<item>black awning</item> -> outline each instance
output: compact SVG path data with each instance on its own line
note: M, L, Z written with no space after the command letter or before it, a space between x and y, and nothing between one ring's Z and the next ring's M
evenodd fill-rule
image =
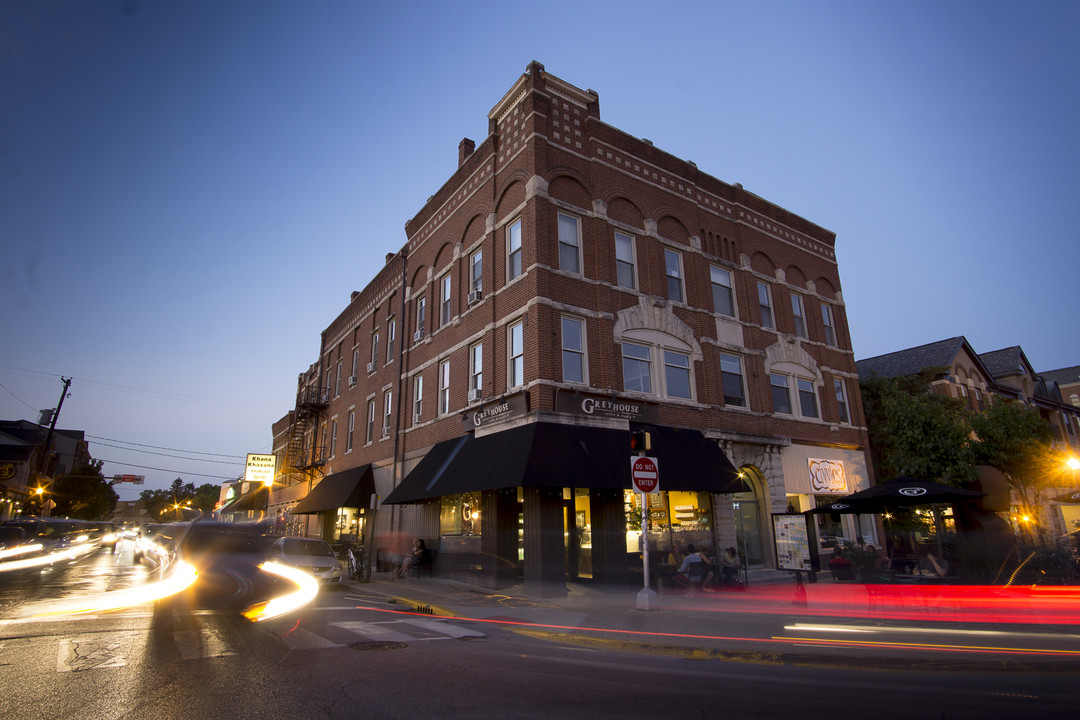
M265 485L260 484L257 488L241 496L228 505L222 507L219 513L238 512L253 510L264 510L266 507L268 490Z
M630 444L628 431L539 422L480 437L464 436L436 444L385 501L389 504L418 502L427 499L467 492L516 487L565 487L607 489L630 489ZM699 431L649 427L654 434L652 455L658 459L661 490L704 491L718 493L740 492L746 489L734 467L717 444L705 438Z
M291 514L312 514L344 507L365 508L370 507L371 497L375 492L373 473L371 464L361 466L326 476L302 499L290 510Z

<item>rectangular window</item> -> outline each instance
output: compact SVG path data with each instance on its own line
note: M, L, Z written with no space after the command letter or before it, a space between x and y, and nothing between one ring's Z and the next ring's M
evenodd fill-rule
M471 256L470 267L470 293L475 293L478 298L482 293L482 286L483 264L482 251L477 251Z
M450 322L451 314L451 275L448 273L440 279L440 315L439 322L441 328Z
M746 407L745 390L740 357L721 354L720 359L721 374L725 405Z
M334 395L336 397L340 395L341 387L342 367L342 363L339 359L336 366L335 387Z
M797 336L804 339L808 338L807 329L803 306L802 299L799 295L793 293L791 296L792 308L795 326L795 331Z
M850 423L850 417L848 407L847 396L844 381L840 379L834 379L834 388L838 411L839 420L844 423Z
M470 382L469 387L470 391L474 391L478 399L481 396L483 384L482 372L483 366L483 348L482 343L474 344L470 349Z
M450 412L450 360L443 360L439 366L439 380L438 411L439 415L444 415Z
M682 280L681 255L677 252L671 250L665 249L665 267L667 279L667 289L668 299L677 302L684 302L684 297Z
M517 322L508 329L508 358L509 362L508 375L508 388L519 387L524 384L524 355L523 322Z
M422 415L423 409L423 375L417 375L414 382L414 392L413 413L414 423L418 422Z
M426 329L425 325L426 319L426 296L422 296L417 300L416 321L416 340L423 338Z
M580 223L578 218L558 213L558 229L559 247L560 269L575 273L581 273L580 244Z
M365 442L369 444L373 441L373 432L375 421L375 401L373 399L368 401L368 414L367 421L366 438Z
M832 347L837 347L837 339L833 321L833 317L830 306L822 304L822 316L825 332L826 344Z
M396 320L392 315L388 320L388 333L387 354L386 361L388 364L393 362L396 352L395 348L396 340Z
M369 372L373 371L377 364L379 356L379 332L372 333L371 358Z
M673 397L691 399L690 363L689 355L663 349L665 377L665 393L667 397Z
M622 346L624 385L624 390L648 393L652 393L651 380L651 366L650 347L624 342Z
M762 326L771 329L775 328L772 309L770 288L766 283L758 282L758 293L761 316L761 322Z
M347 419L346 452L351 452L353 449L355 425L355 411L349 409Z
M359 362L359 351L358 347L353 349L352 365L352 369L351 376L355 378L358 374Z
M617 270L617 285L633 289L636 289L635 274L634 249L634 240L631 236L615 231L615 251Z
M785 414L793 414L789 389L788 377L777 374L770 374L770 381L774 412Z
M522 253L521 222L520 219L508 226L506 235L507 245L508 270L507 275L508 281L514 279L522 274Z
M384 436L388 435L391 423L392 403L392 391L387 391L384 395L384 408L382 428Z
M338 419L333 419L331 425L329 447L329 454L330 458L334 458L336 454L336 443L338 431Z
M734 299L731 273L727 270L714 266L710 266L710 275L714 307L714 312L731 317L735 317Z
M816 390L813 381L799 378L797 381L798 392L800 405L800 413L802 417L809 417L818 418L819 414L817 401Z
M564 382L584 383L585 357L583 321L576 318L562 317L562 378Z

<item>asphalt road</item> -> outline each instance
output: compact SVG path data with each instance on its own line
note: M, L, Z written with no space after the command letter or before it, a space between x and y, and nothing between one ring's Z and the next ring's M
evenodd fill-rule
M255 624L235 615L208 613L173 616L146 604L108 613L29 619L35 607L57 598L120 588L147 581L147 570L132 564L129 545L116 555L100 552L73 564L0 580L0 718L419 718L733 717L740 718L933 718L1076 717L1072 674L1044 672L878 670L790 663L737 662L625 651L619 648L563 642L559 637L523 634L511 626L428 616L388 601L387 595L344 586L325 590L311 606L285 619Z

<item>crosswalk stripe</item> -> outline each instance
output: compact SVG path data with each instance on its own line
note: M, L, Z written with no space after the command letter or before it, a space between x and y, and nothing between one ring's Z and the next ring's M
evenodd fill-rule
M319 635L301 628L297 628L278 637L292 650L321 649L342 647L342 644L333 642Z
M474 637L484 637L484 634L475 630L434 620L416 619L404 619L403 622L413 625L435 632L447 635L453 638Z
M198 630L175 630L172 635L182 659L187 660L212 657L222 657L236 654L218 633L210 629L205 628Z
M372 640L384 641L407 642L414 640L414 637L376 624L359 621L347 621L331 624L336 627L360 634Z

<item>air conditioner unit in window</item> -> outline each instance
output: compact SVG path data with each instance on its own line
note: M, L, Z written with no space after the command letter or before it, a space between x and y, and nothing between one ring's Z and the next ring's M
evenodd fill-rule
M418 342L423 339L423 334L424 336L423 330L417 330L413 336L413 341Z
M480 400L482 396L482 391L479 389L471 389L468 394L468 402L474 402Z
M419 413L414 413L413 416L413 424L415 425L420 423L421 421L421 414Z
M357 376L353 375L348 378L348 385L353 386L357 384Z
M367 365L367 371L368 373L372 373L376 371L377 367L377 363L375 362L369 362Z
M470 305L476 303L482 299L482 292L479 288L469 293L467 297L467 303Z

